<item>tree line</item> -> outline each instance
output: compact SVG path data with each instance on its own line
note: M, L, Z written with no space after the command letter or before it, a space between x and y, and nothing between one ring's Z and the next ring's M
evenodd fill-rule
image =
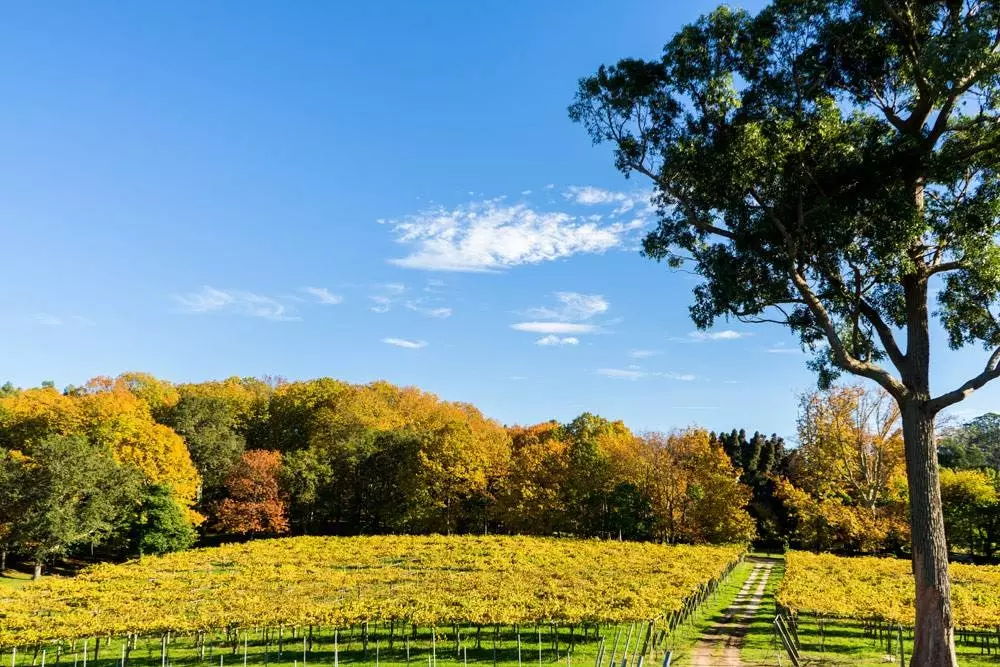
M758 539L766 545L854 554L891 553L904 554L910 543L909 505L904 447L899 409L888 394L855 386L835 386L827 390L810 393L800 398L797 448L788 448L778 436L765 437L759 432L748 438L744 429L714 435L740 472L741 482L752 491L748 510L755 520ZM938 437L941 494L948 545L954 554L987 561L995 560L1000 546L1000 415L989 413L964 424L943 428Z
M633 433L624 423L585 413L568 422L504 427L469 404L443 401L428 392L383 382L358 385L327 378L299 382L246 378L176 385L139 372L56 390L50 383L30 389L0 388L0 559L10 551L37 566L75 553L115 558L182 550L207 536L266 536L287 534L504 533L583 536L678 543L716 543L756 539L761 545L856 553L901 552L909 542L907 494L898 408L883 394L848 385L802 397L797 447L789 447L778 435L692 428L666 433ZM1000 441L1000 416L988 415L944 431L940 442L946 527L952 547L977 557L994 558L1000 542L1000 474L995 461Z
M0 554L14 553L37 566L70 555L89 553L114 558L186 549L203 536L256 536L290 534L437 533L509 533L588 536L692 543L746 541L754 536L754 521L744 508L752 495L723 449L705 430L695 428L664 434L634 434L623 423L584 413L570 422L504 427L469 404L443 401L426 392L385 382L357 385L326 378L298 382L245 378L176 385L142 373L127 373L115 378L100 377L60 392L50 384L22 390L6 384L0 391Z

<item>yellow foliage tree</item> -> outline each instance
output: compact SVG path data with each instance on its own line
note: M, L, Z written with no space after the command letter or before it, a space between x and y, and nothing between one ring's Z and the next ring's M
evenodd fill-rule
M906 508L906 485L903 441L897 405L883 390L873 391L857 386L841 386L802 397L799 425L800 446L791 466L790 480L780 480L776 491L796 517L798 538L811 548L836 549L865 552L889 549L908 542L909 536Z
M654 522L653 531L655 537L671 543L744 542L751 540L755 534L755 523L745 508L751 497L750 489L739 482L739 472L719 444L713 441L704 429L691 428L667 434L651 433L642 437L645 472L643 488L650 498Z
M148 400L152 396L158 396L153 404L164 405L170 400L166 384L139 374L128 374L115 379L104 377L93 378L86 386L66 395L51 388L31 389L0 398L0 430L4 435L3 447L13 450L30 449L32 443L51 435L82 435L109 449L117 461L133 465L140 470L148 481L170 486L176 498L188 509L193 505L197 496L200 480L183 439L170 429L154 420ZM199 515L189 511L191 521L200 521ZM140 395L133 393L132 387L141 387ZM145 391L154 386L159 388L155 393Z

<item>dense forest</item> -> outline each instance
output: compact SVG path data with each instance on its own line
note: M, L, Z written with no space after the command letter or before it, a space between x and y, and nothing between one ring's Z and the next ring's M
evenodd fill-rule
M585 413L569 422L504 427L469 404L442 401L428 393L383 382L355 385L327 378L298 382L244 378L176 385L138 372L58 390L49 383L30 389L0 388L0 554L12 553L37 566L71 555L117 558L185 549L202 539L289 534L440 533L521 533L691 543L747 541L849 552L900 551L908 542L906 491L899 417L886 397L851 386L802 397L797 447L789 448L780 437L737 429L715 433L695 427L668 433L632 433L624 423ZM1000 415L987 415L941 434L942 486L951 545L971 555L993 558L1000 540L998 458Z

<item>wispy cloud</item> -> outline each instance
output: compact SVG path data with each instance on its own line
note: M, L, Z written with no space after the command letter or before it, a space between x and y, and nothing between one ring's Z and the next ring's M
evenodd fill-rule
M681 381L693 381L697 379L696 375L670 372L647 371L643 370L637 366L632 365L625 369L613 368L603 368L597 369L596 373L603 376L615 379L620 379L637 380L642 378L655 377L663 378Z
M245 291L220 289L204 285L200 290L186 294L176 294L171 296L183 312L195 313L227 312L241 315L281 321L296 320L300 318L289 315L287 307L279 301L270 297Z
M631 369L602 368L597 369L596 373L603 376L616 379L623 379L636 380L640 378L646 377L650 374L641 370Z
M642 349L634 349L628 352L628 356L635 359L643 359L651 357L662 353L658 350Z
M767 349L767 352L773 354L796 354L800 355L805 353L799 348L786 346L785 342L781 342Z
M36 322L42 325L55 327L56 326L62 326L64 323L61 317L46 313L33 313L30 317Z
M561 345L579 345L579 339L571 336L567 337L561 337L554 335L548 335L537 340L535 344L544 346Z
M380 340L382 343L406 349L418 349L426 347L427 343L421 340L413 340L391 337L387 337Z
M644 204L646 208L650 208L650 191L617 192L591 186L569 186L562 195L574 203L586 206L609 205L616 205L613 214L618 215L628 212L640 205Z
M378 222L391 226L397 242L412 249L405 257L390 259L391 263L408 268L428 270L466 272L495 272L526 264L533 264L565 258L578 254L600 253L623 246L631 235L645 225L642 220L606 224L560 211L538 211L525 204L505 205L500 198L466 204L450 209L442 208L430 209L396 220L382 220Z
M555 339L561 335L573 334L577 335L600 332L600 326L590 322L593 318L606 312L610 308L610 304L602 295L573 292L554 292L557 303L555 307L537 307L525 310L526 315L535 319L510 325L513 329L526 332L548 334L546 337L536 342L545 345L555 344ZM571 344L576 344L580 341L574 338Z
M66 317L54 315L49 313L40 312L34 313L29 316L33 321L44 326L55 327L68 325L85 326L89 327L97 325L94 321L88 318L77 315L73 315Z
M370 307L371 311L377 313L386 313L395 305L400 301L407 288L403 283L392 282L376 285L374 288L375 293L368 297L375 304Z
M740 332L733 330L724 330L720 331L709 332L701 331L694 331L688 334L689 338L696 341L706 341L735 340L747 337L751 334L744 332Z
M592 324L561 322L539 322L523 322L512 324L510 328L520 331L533 333L562 335L569 334L582 334L593 333L597 331L598 327Z
M404 306L408 309L426 316L442 319L450 317L453 313L452 308L448 307L428 305L427 300L423 299L408 300Z
M312 296L320 303L326 305L336 305L343 302L343 297L339 295L331 293L327 288L321 287L304 287L299 290Z
M555 292L554 295L559 303L555 308L543 307L530 308L527 312L529 317L540 319L563 321L574 321L587 320L604 313L609 309L610 304L602 295L594 294L584 294L576 292Z

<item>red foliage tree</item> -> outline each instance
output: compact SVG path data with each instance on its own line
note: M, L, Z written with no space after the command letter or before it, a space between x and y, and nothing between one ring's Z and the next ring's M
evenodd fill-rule
M243 453L240 461L226 479L227 497L216 505L216 529L225 532L243 534L281 534L289 531L286 504L279 490L278 476L282 463L280 452L272 450L249 450Z

